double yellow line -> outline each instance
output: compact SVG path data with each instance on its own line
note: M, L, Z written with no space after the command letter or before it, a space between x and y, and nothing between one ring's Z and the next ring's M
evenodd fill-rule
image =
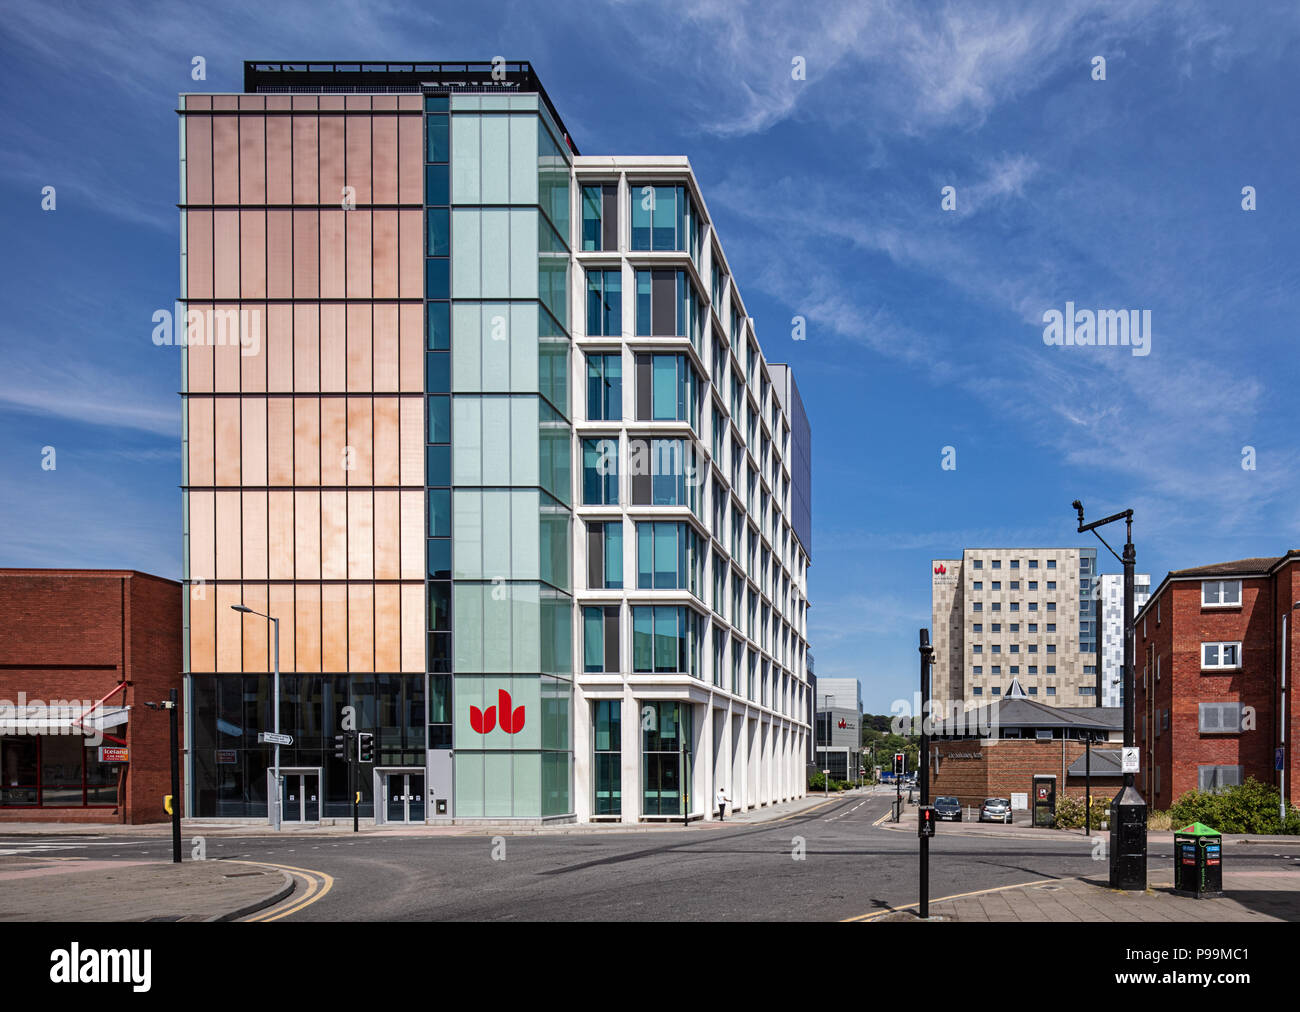
M228 863L237 863L289 872L295 880L300 881L305 886L305 892L300 898L294 893L279 903L241 919L244 922L268 922L277 920L299 911L317 902L330 892L334 883L333 877L324 872L268 862L242 861L232 861Z

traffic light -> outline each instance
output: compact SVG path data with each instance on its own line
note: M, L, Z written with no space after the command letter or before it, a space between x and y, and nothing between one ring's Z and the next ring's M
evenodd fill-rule
M374 761L374 734L367 732L358 732L357 739L358 763L370 763Z
M338 734L334 736L334 757L339 760L347 762L349 758L348 739L348 734Z
M894 771L896 775L902 775L906 773L905 753L895 753L894 758Z
M918 835L921 837L933 837L935 834L935 815L933 806L921 806L918 810Z

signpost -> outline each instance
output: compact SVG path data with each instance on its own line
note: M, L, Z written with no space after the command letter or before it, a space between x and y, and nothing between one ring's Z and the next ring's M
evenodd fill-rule
M284 746L291 746L293 743L293 737L287 734L272 732L258 732L258 744L270 744Z
M102 763L124 763L129 761L128 756L128 749L124 747L112 746L100 746L98 750L98 761Z

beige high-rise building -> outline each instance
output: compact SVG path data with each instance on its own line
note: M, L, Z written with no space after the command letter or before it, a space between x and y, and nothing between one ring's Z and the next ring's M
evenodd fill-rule
M960 558L932 559L932 624L935 653L932 696L947 711L955 700L964 708L988 703L1004 694L1015 678L1031 698L1050 705L1074 707L1096 705L1096 633L1091 590L1097 576L1095 548L982 548L964 550Z

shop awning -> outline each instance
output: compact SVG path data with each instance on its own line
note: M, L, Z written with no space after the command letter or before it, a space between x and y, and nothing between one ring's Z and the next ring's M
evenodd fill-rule
M125 724L129 717L129 707L100 707L87 713L81 705L73 706L25 705L0 707L0 733L15 734L67 734L80 733L89 735Z

